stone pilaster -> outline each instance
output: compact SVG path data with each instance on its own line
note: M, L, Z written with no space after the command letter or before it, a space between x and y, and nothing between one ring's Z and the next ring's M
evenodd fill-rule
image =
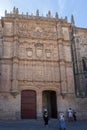
M67 92L67 85L66 82L67 84L66 73L66 69L64 57L64 51L63 53L64 49L63 46L63 42L61 38L59 41L58 39L58 51L59 59L59 63L60 77L60 93L63 94Z
M61 92L62 94L67 93L67 86L66 82L67 84L66 73L65 63L64 62L60 62L60 68L61 76L60 74L61 77L60 78L61 82L60 80L61 84Z
M12 86L11 91L15 93L16 92L18 91L18 51L17 53L18 47L18 38L19 37L15 36L14 37L13 49L14 47L13 51L14 49L13 54L13 60L12 73Z
M12 86L11 91L15 92L16 90L17 92L18 86L18 77L17 79L18 73L18 59L17 58L13 58L13 66L12 70L13 68L12 77Z
M37 119L42 118L42 92L37 92Z

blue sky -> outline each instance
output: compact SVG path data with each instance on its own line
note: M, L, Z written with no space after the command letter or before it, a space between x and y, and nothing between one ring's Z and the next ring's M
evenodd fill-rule
M51 15L54 16L55 16L55 12L58 12L60 18L65 18L66 15L68 18L69 23L70 21L71 16L73 13L75 21L75 25L78 27L87 28L87 13L86 15L87 11L87 0L0 0L0 17L5 15L4 14L5 10L7 10L7 12L11 12L12 11L14 6L18 8L19 8L19 13L21 13L23 12L25 15L27 11L30 14L34 14L34 15L36 14L36 10L39 9L40 15L42 15L46 16L46 15L50 9L51 12Z

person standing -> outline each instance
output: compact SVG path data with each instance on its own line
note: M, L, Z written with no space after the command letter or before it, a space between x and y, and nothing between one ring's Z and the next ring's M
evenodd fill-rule
M68 115L68 121L72 121L73 119L73 112L71 108L70 107L67 111Z
M66 130L66 124L64 114L62 111L59 115L59 126L60 130Z
M74 121L77 121L77 118L76 113L77 112L73 111L73 117Z
M48 127L48 113L47 109L44 109L43 115L44 123L45 126Z

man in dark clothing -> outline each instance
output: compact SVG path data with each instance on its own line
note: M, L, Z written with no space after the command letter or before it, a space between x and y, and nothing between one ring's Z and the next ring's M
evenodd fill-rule
M74 121L77 121L76 113L77 112L73 111L73 115Z
M44 122L45 126L48 126L48 114L47 109L45 109L43 115Z

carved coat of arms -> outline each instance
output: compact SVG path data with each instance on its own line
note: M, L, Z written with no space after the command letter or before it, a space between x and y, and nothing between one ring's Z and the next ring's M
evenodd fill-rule
M38 43L34 46L36 46L36 56L40 58L41 56L42 58L43 52L43 44L39 43Z

